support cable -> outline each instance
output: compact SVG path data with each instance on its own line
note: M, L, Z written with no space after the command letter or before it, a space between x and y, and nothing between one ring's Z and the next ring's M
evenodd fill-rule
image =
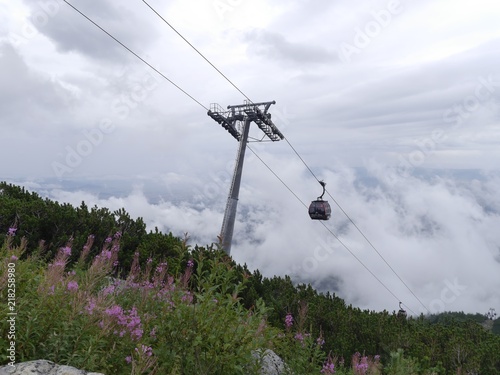
M426 311L430 313L429 309L425 305L412 290L393 268L388 262L385 258L377 249L364 233L336 200L325 187L327 194L347 218L356 229L362 236L370 246L378 255L383 261L402 283L406 287L419 303L423 306ZM290 143L285 137L286 141L314 178L319 182L320 181L311 169L297 151Z
M369 268L363 262L359 257L355 255L347 245L327 226L323 221L320 222L327 231L352 255L372 276L398 301L402 300L394 294ZM309 206L301 200L298 196L273 170L250 146L246 146L264 165L295 197L307 210ZM405 305L409 311L416 315L414 311L412 311L405 303Z
M208 108L184 90L178 85L171 80L156 68L132 50L119 40L98 24L77 8L66 0L62 0L91 23L102 31L141 61L170 83L179 90L199 105L207 111L209 110Z
M243 91L238 88L229 78L225 75L207 58L195 47L178 31L163 17L147 2L144 0L142 0L152 11L178 35L194 50L209 64L223 77L238 91L250 102L253 103L248 96L245 95Z
M429 312L428 308L424 304L404 281L376 248L359 227L355 223L347 213L327 190L327 193L356 229L360 233L370 246L378 255L403 284L423 307L427 311ZM206 57L195 47L177 30L163 17L145 0L142 0L152 11L176 33L208 63L225 79L239 92L250 102L253 103L253 101L223 73ZM316 175L286 137L284 139L311 174L318 182L320 181Z
M204 109L208 111L208 108L179 86L152 65L131 49L90 18L88 16L66 0L62 0L69 6L115 41L162 77ZM141 0L169 26L187 43L201 56L239 92L250 102L254 103L226 76L173 27L153 8L144 0ZM412 294L422 305L428 311L426 307L382 256L345 211L331 195L327 190L327 193L365 239L389 267L392 271ZM391 295L399 301L401 300L361 261L335 233L322 222L321 223L353 257L388 291ZM307 208L307 206L297 195L256 153L251 147L247 146L250 150L271 172L299 201L303 205ZM309 171L315 179L319 182L319 180L311 169L285 136L285 140ZM415 314L410 308L406 307L414 314Z

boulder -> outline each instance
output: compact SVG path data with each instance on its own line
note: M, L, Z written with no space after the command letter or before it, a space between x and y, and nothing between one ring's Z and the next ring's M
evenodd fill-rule
M5 365L7 366L0 367L0 375L105 375L101 373L89 372L64 365L59 365L53 362L46 360L36 360L22 363L17 363L13 366ZM286 365L282 359L275 353L271 350L267 349L263 353L259 350L253 352L252 355L256 360L261 359L261 363L260 375L280 375L285 374Z
M89 372L77 369L73 367L64 365L59 365L47 360L36 360L22 363L17 363L13 366L7 365L0 368L0 375L104 375L104 374L93 372Z
M261 364L260 375L280 375L285 374L285 370L287 369L286 365L282 359L273 351L269 349L266 349L263 354L261 350L257 350L252 353L252 356L256 359L260 358Z

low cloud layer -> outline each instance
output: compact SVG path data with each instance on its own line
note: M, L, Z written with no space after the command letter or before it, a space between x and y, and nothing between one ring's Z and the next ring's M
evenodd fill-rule
M411 175L375 164L365 170L356 170L338 164L334 170L323 170L321 176L325 179L333 212L332 219L324 224L309 219L305 206L321 192L321 188L303 169L299 162L291 162L279 175L301 200L303 204L256 159L250 159L241 192L232 250L232 255L237 262L248 264L251 269L259 269L267 276L290 274L295 282L310 282L320 290L333 292L359 308L391 311L398 307L399 298L411 313L450 311L483 312L500 304L498 289L500 285L500 235L497 230L500 223L500 204L497 193L500 186L500 175L473 171L461 176L451 171L437 171L433 174ZM102 197L90 190L103 190L104 182L86 190L57 188L32 187L53 199L78 205L84 200L87 204L108 207L113 210L123 207L134 217L143 217L149 229L155 228L181 236L190 234L192 244L204 245L216 242L220 229L227 190L221 174L214 180L212 188L204 189L203 181L183 181L185 177L175 176L178 184L185 186L184 194L169 195L166 183L173 186L174 176L164 176L165 184L146 181L119 194ZM278 168L282 162L266 154L268 162ZM351 219L344 215L333 199L344 209ZM355 228L350 219L358 226L363 235ZM220 190L213 188L220 182ZM151 190L151 185L156 185L156 191Z

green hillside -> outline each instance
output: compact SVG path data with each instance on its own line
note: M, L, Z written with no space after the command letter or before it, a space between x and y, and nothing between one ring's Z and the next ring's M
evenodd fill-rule
M105 208L87 207L84 202L78 207L51 201L15 185L0 182L0 256L1 324L0 348L10 348L9 333L15 335L15 362L42 358L108 374L239 374L256 373L259 366L251 356L256 349L272 349L283 358L295 374L331 374L334 365L336 374L500 374L500 353L499 318L488 325L482 315L451 312L436 315L404 318L393 312L364 311L346 303L336 295L319 293L308 284L295 285L289 276L266 278L257 270L252 271L228 258L217 244L189 247L187 240L156 230L148 232L142 218L134 219L123 209L113 212ZM16 322L14 331L6 318L9 313L8 299L15 293ZM0 364L5 365L12 361L5 349L0 356Z

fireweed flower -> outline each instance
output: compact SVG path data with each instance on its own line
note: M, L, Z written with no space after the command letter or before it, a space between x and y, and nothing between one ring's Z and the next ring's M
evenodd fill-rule
M7 235L10 236L15 236L15 234L17 230L17 228L15 227L10 227L8 230L8 231Z
M75 281L69 281L67 285L67 289L70 291L77 291L78 289L78 283Z
M105 312L108 316L115 318L117 324L125 329L119 330L121 331L116 330L114 334L118 334L121 337L123 337L127 330L132 338L137 340L141 339L143 335L143 331L140 317L138 316L137 309L134 307L126 313L121 306L115 305L110 308L106 309Z
M189 291L188 291L181 297L181 301L184 302L188 302L186 303L191 304L193 300L193 297Z
M320 372L323 374L335 374L335 366L329 357L329 359L324 364L322 369Z
M121 316L123 314L123 310L120 305L115 305L105 310L105 313L110 316L117 317Z
M165 262L160 263L158 266L157 266L155 271L158 273L162 273L166 268L167 267L167 263Z
M353 359L352 364L353 362L353 368L356 375L364 375L367 373L369 365L368 364L368 358L367 356L363 356L358 352L353 355Z
M286 328L290 328L293 324L293 317L291 313L288 313L286 316L285 320L285 324Z
M18 259L18 257L14 255L12 255L10 259L12 261L17 261Z
M189 260L187 263L187 267L191 268L195 265L194 264L193 260Z
M152 356L152 347L147 346L145 345L141 345L141 348L140 352L138 348L135 348L135 351L140 354L144 354L149 357Z
M125 359L125 360L129 365L132 361L132 357L131 356L127 356Z
M105 243L109 243L113 240L112 239L111 237L107 237L105 240Z
M95 299L90 299L87 306L85 306L85 309L89 315L92 315L93 313L94 308L95 310L96 304Z
M70 256L71 254L71 248L67 246L63 248L61 248L63 254L67 256Z
M102 290L103 295L105 296L111 294L115 292L115 285L111 284L112 285L109 285Z
M151 337L156 338L156 327L154 327L150 332L150 334L149 334Z

